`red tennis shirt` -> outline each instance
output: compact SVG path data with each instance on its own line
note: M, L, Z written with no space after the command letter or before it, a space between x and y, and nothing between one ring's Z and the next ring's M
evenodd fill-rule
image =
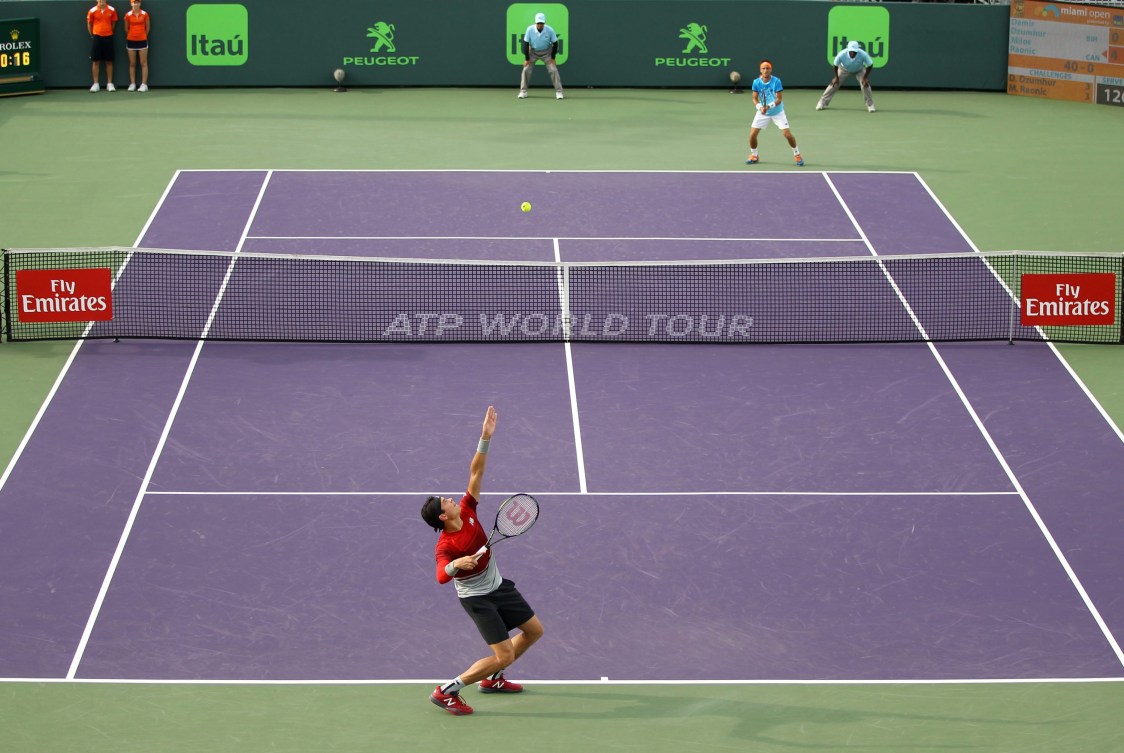
M451 533L447 531L442 531L435 546L436 566L436 575L438 583L446 583L454 579L461 580L480 575L486 570L491 558L491 551L487 552L479 559L476 569L459 571L452 577L445 572L445 567L452 561L464 556L475 554L487 541L487 535L477 516L477 500L467 493L462 498L460 504L462 527L459 531Z

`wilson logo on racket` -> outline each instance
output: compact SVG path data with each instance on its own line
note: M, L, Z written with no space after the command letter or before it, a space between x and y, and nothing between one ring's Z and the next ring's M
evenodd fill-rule
M533 496L525 493L520 493L507 498L501 505L497 513L495 524L486 544L477 551L474 556L480 556L495 544L503 540L517 536L529 530L535 522L539 514L539 504Z
M521 527L527 524L532 517L532 513L521 506L513 506L504 512L504 516L514 527Z

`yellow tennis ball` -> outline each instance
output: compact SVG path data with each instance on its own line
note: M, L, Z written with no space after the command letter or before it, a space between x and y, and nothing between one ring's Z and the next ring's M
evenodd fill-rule
M532 206L530 202L523 202L520 207L523 213L527 213L531 212Z

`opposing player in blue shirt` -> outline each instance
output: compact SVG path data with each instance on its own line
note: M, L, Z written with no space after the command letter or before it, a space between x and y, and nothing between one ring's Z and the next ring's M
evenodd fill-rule
M758 133L771 122L777 125L793 150L796 165L801 167L805 164L795 139L791 132L783 104L783 86L780 79L772 74L772 63L768 60L762 60L760 66L760 76L752 82L752 93L756 111L749 137L751 152L745 163L751 165L759 163L758 146Z
M537 61L543 60L555 90L556 99L562 100L564 96L556 61L559 39L554 29L545 23L545 14L539 12L535 17L535 23L528 27L523 38L522 49L525 59L523 64L518 99L527 98L531 75Z
M839 52L833 61L833 79L824 92L816 106L816 110L822 110L826 108L840 87L843 79L852 76L856 76L864 97L865 103L868 111L873 113L876 109L873 101L869 79L869 75L873 65L873 60L857 41L850 41L845 49Z

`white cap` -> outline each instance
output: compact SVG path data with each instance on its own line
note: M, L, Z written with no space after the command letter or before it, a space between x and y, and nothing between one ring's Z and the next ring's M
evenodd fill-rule
M544 23L545 25L546 19L545 14L541 13L537 13L535 17L535 23Z
M856 50L861 49L860 42L852 40L847 44L847 49L852 49Z

